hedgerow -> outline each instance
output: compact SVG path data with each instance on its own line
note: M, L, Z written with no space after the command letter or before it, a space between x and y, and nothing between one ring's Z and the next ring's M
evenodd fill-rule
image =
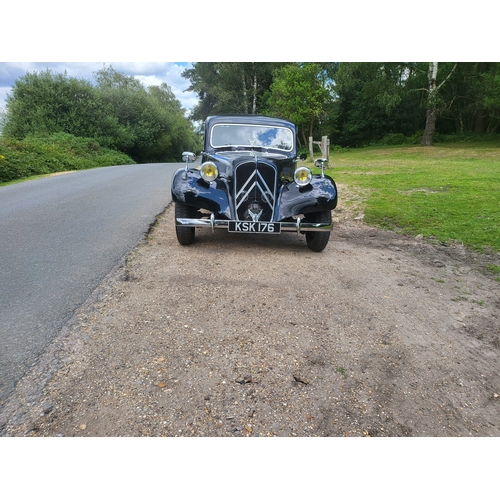
M136 163L130 157L123 153L103 147L93 139L78 137L65 133L58 133L43 137L29 136L22 140L0 137L0 182L6 182L27 177L66 171L86 169L105 166L131 164Z

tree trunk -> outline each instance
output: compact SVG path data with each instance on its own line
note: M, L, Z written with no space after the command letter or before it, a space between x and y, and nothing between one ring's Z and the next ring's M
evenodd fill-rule
M423 146L432 146L433 142L433 137L436 127L437 99L439 90L452 74L457 66L456 62L447 77L437 86L438 62L429 62L428 78L429 86L428 93L426 119L426 123L423 138L421 144Z
M429 83L427 103L426 119L426 123L421 146L432 146L433 136L435 131L436 119L436 110L435 101L437 88L436 83L438 68L438 63L436 62L429 63L428 78Z
M306 134L305 133L304 128L302 125L301 130L303 139L303 143L306 144L307 144Z
M257 75L254 67L253 90L253 95L252 110L252 114L255 115L256 114L257 104Z
M248 114L248 108L247 93L246 84L245 73L243 69L242 72L242 84L243 96L243 100L244 114Z
M423 146L433 146L433 136L435 131L436 117L436 109L433 107L429 108L428 106L426 114L426 123L423 138L421 144Z

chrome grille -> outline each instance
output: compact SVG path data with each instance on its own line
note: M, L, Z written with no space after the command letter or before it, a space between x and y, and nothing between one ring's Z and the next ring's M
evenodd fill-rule
M277 174L276 168L265 163L248 162L238 165L235 169L235 195L236 213L238 221L247 219L246 214L248 206L252 203L258 203L263 211L259 220L266 221L271 221L273 216L276 196Z

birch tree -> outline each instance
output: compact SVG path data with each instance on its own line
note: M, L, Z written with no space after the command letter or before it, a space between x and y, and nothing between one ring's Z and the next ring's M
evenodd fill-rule
M428 88L426 89L427 93L426 118L426 122L423 137L421 144L423 146L432 146L433 142L433 136L436 128L437 108L439 95L439 91L444 84L450 77L454 71L458 63L455 63L449 74L439 85L437 84L438 62L430 62L428 70Z

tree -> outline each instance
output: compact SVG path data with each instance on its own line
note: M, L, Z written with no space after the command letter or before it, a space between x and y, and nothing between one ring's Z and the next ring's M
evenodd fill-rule
M199 62L193 64L193 67L185 70L181 75L192 83L187 90L197 93L199 101L192 112L191 118L196 121L204 121L209 115L224 114L261 114L265 106L265 95L272 81L274 69L283 65L282 63L228 62Z
M322 67L317 63L299 63L297 64L287 64L275 72L274 80L270 87L270 95L267 103L269 113L275 114L291 121L298 125L301 130L304 146L308 141L307 137L312 137L315 122L325 115L326 109L333 98L331 83Z
M1 136L3 131L4 125L7 119L7 113L6 108L2 107L0 107L0 136Z
M420 108L420 94L415 89L424 85L421 72L415 63L381 62L346 62L337 64L332 74L338 109L337 132L333 138L336 143L346 146L358 146L378 140L390 134L412 135L421 127L424 116Z
M455 63L448 75L439 85L437 84L438 64L437 62L430 62L428 70L428 88L426 89L427 93L426 118L425 128L421 145L426 146L432 146L433 142L433 137L436 126L436 117L439 95L439 91L450 77L458 65Z
M450 84L443 91L445 101L452 103L446 111L445 118L452 118L456 133L463 133L472 132L476 134L493 133L497 130L500 120L500 64L488 62L475 62L473 63L458 63L457 68L450 80Z
M121 137L122 141L121 149L138 161L165 161L169 159L179 159L185 149L197 149L195 136L192 124L185 116L185 112L167 84L163 83L159 86L153 86L147 89L135 78L122 74L110 66L102 69L94 74L95 79L103 100L117 119L119 124L125 132Z
M4 130L5 135L18 139L22 139L28 135L48 135L59 132L69 133L76 136L83 136L91 138L100 138L114 134L115 121L107 119L104 105L99 95L90 83L82 79L70 77L66 74L54 74L49 70L39 72L28 73L16 80L11 93L7 95L7 111Z
M66 74L55 74L48 70L40 73L28 73L15 82L12 92L7 98L7 109L3 134L18 139L23 139L29 135L46 136L62 132L75 136L95 139L100 145L124 152L139 162L154 161L179 160L184 149L198 149L196 135L179 102L166 84L147 89L136 79L118 72L111 67L105 67L94 74L95 86L90 82L70 77Z
M484 72L480 74L482 79L484 92L482 96L481 103L483 108L488 110L487 117L488 121L486 131L492 133L497 132L500 122L500 63L486 63Z
M197 151L201 148L197 141L198 137L194 132L193 126L192 122L185 117L185 111L169 87L165 82L158 86L152 86L148 88L149 97L154 103L154 107L157 109L162 127L161 131L154 147L151 148L150 153L154 158L160 158L168 152L168 157L177 159L182 158L182 151Z

